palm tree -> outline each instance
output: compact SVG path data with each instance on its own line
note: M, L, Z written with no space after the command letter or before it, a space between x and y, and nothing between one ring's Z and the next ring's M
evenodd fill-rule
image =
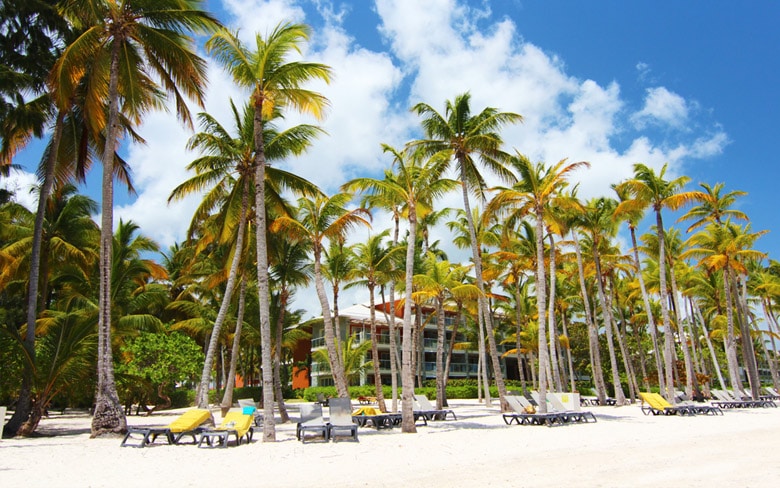
M271 230L275 232L285 231L296 239L310 241L314 258L314 275L316 291L322 308L324 326L324 337L335 385L340 397L348 397L348 385L336 344L336 335L330 307L323 280L322 258L326 241L331 242L344 241L348 232L353 228L360 225L370 226L368 212L361 208L350 210L344 208L352 198L350 194L340 193L331 197L323 196L298 199L298 217L282 216L274 220Z
M718 183L712 186L706 183L700 183L700 186L705 190L697 195L697 200L700 204L693 207L685 214L678 219L678 223L685 220L695 220L688 228L686 232L690 232L708 223L715 223L722 226L724 219L734 219L746 221L750 219L742 212L731 207L739 196L746 196L746 192L738 191L732 191L722 196L721 195L724 185L723 183Z
M358 281L351 283L350 286L365 286L369 292L370 329L372 348L372 357L375 391L379 409L383 412L387 412L382 386L376 325L375 294L376 287L386 281L389 277L398 278L400 274L394 268L394 261L397 261L397 256L402 249L398 247L388 247L384 242L389 234L389 229L378 234L370 235L366 241L358 243L354 246L354 267L351 276L355 278L363 278Z
M505 400L506 391L493 330L492 319L486 298L482 272L481 256L479 251L475 227L470 208L469 191L473 191L482 197L486 185L477 165L478 161L505 180L512 181L512 176L503 165L508 155L501 150L502 140L498 132L503 125L521 122L523 116L489 107L472 116L470 104L471 97L468 92L455 97L453 101L446 101L444 116L423 102L415 105L412 110L423 118L422 125L426 139L411 142L412 147L419 147L428 155L438 154L457 166L461 185L465 213L468 221L476 282L481 294L479 301L481 316L486 328L492 364L496 383L501 401L502 410L507 408Z
M120 128L120 108L132 110L128 115L138 122L147 110L161 107L163 93L173 94L179 117L189 124L190 116L183 97L194 98L201 106L205 81L206 64L195 52L193 39L187 35L188 31L207 32L219 25L215 18L199 8L201 1L160 0L151 4L141 0L125 0L120 3L90 0L67 0L61 3L61 13L77 28L83 28L83 33L64 50L55 75L60 99L72 99L88 65L103 74L107 107L106 136L101 160L103 165L101 222L98 366L98 380L92 428L92 436L126 431L126 422L116 391L111 350L111 283L113 223L113 191L114 163ZM162 87L148 75L151 71L162 80ZM120 92L120 77L123 88Z
M254 108L254 161L256 261L260 313L263 381L264 415L263 441L275 441L275 428L273 420L273 381L271 351L270 303L266 232L265 187L266 155L263 135L265 122L269 119L276 109L289 108L321 117L323 108L328 104L327 99L320 94L301 87L307 82L313 80L330 81L330 68L322 64L287 60L292 53L300 53L300 44L309 39L309 27L297 24L280 24L265 38L257 34L255 51L251 50L242 44L237 34L224 29L219 31L206 43L206 47L233 77L236 83L251 90L251 102Z
M669 180L664 179L667 168L666 163L658 174L651 168L638 162L634 167L634 177L618 185L621 192L624 191L633 196L632 200L623 201L617 211L622 211L620 207L641 208L652 207L656 217L656 228L659 244L659 263L661 307L665 341L664 354L666 397L668 401L674 402L673 368L675 364L674 359L674 340L667 302L668 290L666 279L666 263L662 209L666 208L676 210L702 197L701 192L682 192L682 189L690 179L684 176Z
M188 166L188 170L195 170L197 174L173 190L168 202L180 199L191 193L211 187L194 215L190 228L190 236L200 224L205 221L213 210L220 207L220 226L214 239L217 243L234 242L226 286L207 349L196 401L200 409L208 406L208 388L221 328L227 316L237 282L239 266L242 259L246 260L246 251L244 245L254 171L254 148L253 107L247 103L241 115L231 100L236 135L233 135L209 114L201 113L199 117L203 131L193 136L188 143L188 149L200 149L205 155L196 159ZM300 125L281 132L271 123L266 123L263 136L268 160L282 160L291 155L298 155L304 152L321 130L312 125ZM284 189L290 189L303 194L312 194L318 191L310 182L277 168L269 168L266 174L266 197L277 209L284 210L285 203L280 193ZM231 404L232 384L225 388L227 406ZM213 240L208 239L200 245L204 247Z
M722 271L727 318L726 355L731 386L736 390L741 390L742 384L739 376L734 323L734 303L739 300L735 283L737 275L747 275L745 260L764 258L764 254L752 248L753 241L766 232L750 232L749 225L743 228L728 221L722 225L710 224L703 230L692 236L687 242L692 246L682 256L686 257L699 258L699 266L712 271ZM741 336L744 357L754 399L759 397L759 384L749 325L746 320L740 320Z
M534 164L525 156L518 152L509 161L509 166L515 170L519 177L517 183L511 187L498 188L499 192L490 202L487 213L506 212L509 216L509 225L530 214L534 216L536 223L536 279L537 311L540 323L538 340L539 344L539 378L540 408L542 412L546 412L546 398L548 379L545 373L551 361L557 364L557 358L548 356L547 336L544 324L546 304L546 283L544 253L545 217L545 209L556 204L562 204L570 201L561 197L560 192L566 185L569 174L581 167L590 167L588 162L567 163L565 159L546 169L543 163ZM556 335L551 322L550 340L555 341ZM554 347L550 350L555 351Z
M396 171L394 178L382 180L367 178L353 180L347 184L351 188L361 191L386 196L388 201L404 202L405 207L404 212L409 223L409 236L406 249L404 314L402 340L402 431L409 433L416 432L413 411L414 378L412 368L412 300L416 236L419 215L423 215L432 208L433 201L451 189L456 183L452 180L442 178L449 160L439 158L423 159L422 154L408 150L400 151L387 145L383 145L384 151L394 156L393 164Z
M461 301L478 297L479 293L478 288L474 285L462 282L462 273L458 266L452 266L447 260L439 261L434 254L429 252L425 258L424 265L425 273L414 275L413 279L416 298L434 302L437 324L436 375L436 409L442 409L446 398L445 393L444 344L446 336L445 319L445 302L451 297Z
M656 324L652 311L649 295L647 291L643 275L641 263L639 257L639 249L636 237L636 228L643 216L646 207L623 205L623 202L630 201L630 194L628 194L627 189L618 185L611 186L616 192L620 202L621 202L616 209L615 218L626 220L630 232L632 244L632 254L636 271L636 275L642 296L645 313L647 318L647 322L653 344L653 353L659 385L660 392L666 391L664 377L662 373L664 371L662 358L659 351L659 343Z

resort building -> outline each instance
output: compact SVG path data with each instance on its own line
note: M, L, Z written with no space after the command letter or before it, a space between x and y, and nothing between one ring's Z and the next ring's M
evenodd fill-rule
M390 303L381 303L376 305L375 318L378 340L379 366L382 384L391 385L389 320L394 320L398 335L397 346L399 359L401 354L403 312L402 308L392 315ZM423 307L421 317L412 317L416 322L423 324L420 346L417 351L418 357L418 370L415 374L423 380L436 379L436 353L437 331L435 312L433 308ZM338 335L341 342L353 336L353 347L371 339L370 305L366 304L358 304L339 311ZM449 373L449 379L478 378L478 351L474 348L457 347L453 350ZM328 365L312 361L310 372L310 386L332 386L333 382ZM311 326L311 352L325 348L322 316L306 323ZM501 366L505 378L517 379L517 361L515 357L501 358ZM445 358L449 351L449 343L452 337L452 330L457 318L455 312L446 312L445 321L446 330L445 347ZM374 385L373 368L352 379L352 384L367 385ZM468 340L459 331L455 338L456 342L462 344ZM499 346L499 354L512 347ZM371 350L367 349L366 360L371 360ZM493 373L488 367L488 374Z

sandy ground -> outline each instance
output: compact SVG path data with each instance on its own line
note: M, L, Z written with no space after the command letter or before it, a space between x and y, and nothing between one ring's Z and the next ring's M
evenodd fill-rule
M89 439L90 418L84 413L55 414L42 421L39 431L44 437L0 440L0 487L138 487L142 486L337 487L467 486L592 487L644 486L769 487L780 486L780 408L729 410L722 416L675 417L645 416L637 405L618 407L587 407L597 415L598 422L558 427L505 425L497 406L489 408L474 401L453 401L451 407L459 418L418 427L418 434L402 434L399 428L377 431L369 427L359 428L359 442L301 443L295 440L296 405L290 405L293 422L277 426L277 443L259 443L260 432L253 443L225 449L199 449L191 445L179 446L157 445L142 449L120 448L121 437ZM167 425L181 411L172 411L148 417L127 417L130 425Z

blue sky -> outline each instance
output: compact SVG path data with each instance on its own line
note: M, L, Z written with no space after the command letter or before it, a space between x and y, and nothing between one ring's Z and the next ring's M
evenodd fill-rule
M388 0L340 2L321 0L209 0L208 5L229 26L240 29L246 39L285 20L309 23L315 31L305 58L331 64L336 77L330 86L317 86L333 103L324 127L331 136L320 139L307 156L287 163L287 168L306 176L331 193L352 176L377 175L389 162L378 146L383 142L398 146L418 135L418 121L407 109L421 100L443 111L444 101L470 90L475 111L488 105L523 114L525 124L505 130L506 146L552 164L563 158L591 161L592 169L575 174L582 197L611 194L608 186L630 176L632 163L642 162L658 169L668 161L671 174L691 176L691 190L699 182L725 182L727 190L748 191L738 205L752 220L753 230L771 230L756 245L776 260L780 242L775 215L775 186L780 172L772 159L780 104L780 35L777 28L780 10L777 2L656 2L527 0L523 1ZM197 198L169 207L164 202L171 190L188 176L183 167L195 157L182 149L191 133L180 127L171 114L153 114L138 131L149 141L147 146L124 146L140 195L130 199L118 190L116 218L132 219L165 247L182 239ZM243 95L213 62L206 110L229 125L228 96L241 100ZM13 182L0 182L19 189L23 199L32 177L21 173ZM39 157L40 146L34 145L18 159L27 165ZM99 199L99 178L92 178L87 192ZM290 124L310 120L292 115ZM459 207L457 194L447 204Z

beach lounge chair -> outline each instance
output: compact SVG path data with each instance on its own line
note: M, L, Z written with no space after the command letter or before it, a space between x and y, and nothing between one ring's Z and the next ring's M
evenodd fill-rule
M335 441L339 437L349 437L358 442L358 425L352 420L352 410L350 398L331 398L329 401L329 418L327 434L328 438Z
M559 414L551 412L545 413L535 413L535 407L522 396L507 395L504 397L509 407L514 411L511 413L506 413L502 414L504 422L508 425L515 423L518 425L546 425L549 427L557 425L564 425L564 418Z
M259 409L259 404L251 398L247 399L238 399L237 403L242 410L247 409L244 413L248 413L251 411L247 410L250 408L253 416L254 426L261 426L263 422L263 416Z
M325 395L321 393L317 393L316 396L317 399L315 403L319 404L323 407L327 407L329 404L329 398L325 396Z
M771 387L764 387L765 395L766 393L766 398L770 400L780 400L780 393L776 392L778 391Z
M202 424L211 419L211 414L209 410L203 409L193 409L185 412L170 424L165 427L159 427L139 426L129 427L127 432L121 443L120 447L135 447L142 448L154 443L157 438L161 436L165 438L169 444L179 444L181 440L184 436L191 436L194 444L197 440L196 436L200 433Z
M446 420L448 414L452 416L454 420L458 420L453 410L445 409L438 410L434 407L426 396L421 394L414 394L413 397L415 403L414 410L416 415L423 416L427 422L427 420Z
M309 437L321 437L324 441L328 442L328 427L323 418L322 404L317 403L311 404L302 404L300 410L300 420L296 428L296 438L304 444ZM307 432L317 434L314 436L307 436Z
M670 404L660 395L656 393L640 392L639 396L642 401L641 410L646 415L652 414L655 415L695 415L695 412L687 406L674 406Z
M244 413L243 409L240 411L231 411L227 413L218 427L212 430L204 430L200 432L200 438L198 443L198 447L227 447L231 435L235 437L237 447L241 443L241 439L245 438L247 443L251 442L253 435L253 430L252 426L253 418L253 413Z
M579 393L554 392L547 392L548 408L552 406L554 412L561 413L567 417L567 421L572 422L583 423L596 422L597 420L594 414L588 411L582 411L580 408Z
M777 405L772 400L755 400L737 397L732 393L722 390L718 390L712 389L711 393L717 400L712 402L712 405L721 408L757 408L776 407Z

